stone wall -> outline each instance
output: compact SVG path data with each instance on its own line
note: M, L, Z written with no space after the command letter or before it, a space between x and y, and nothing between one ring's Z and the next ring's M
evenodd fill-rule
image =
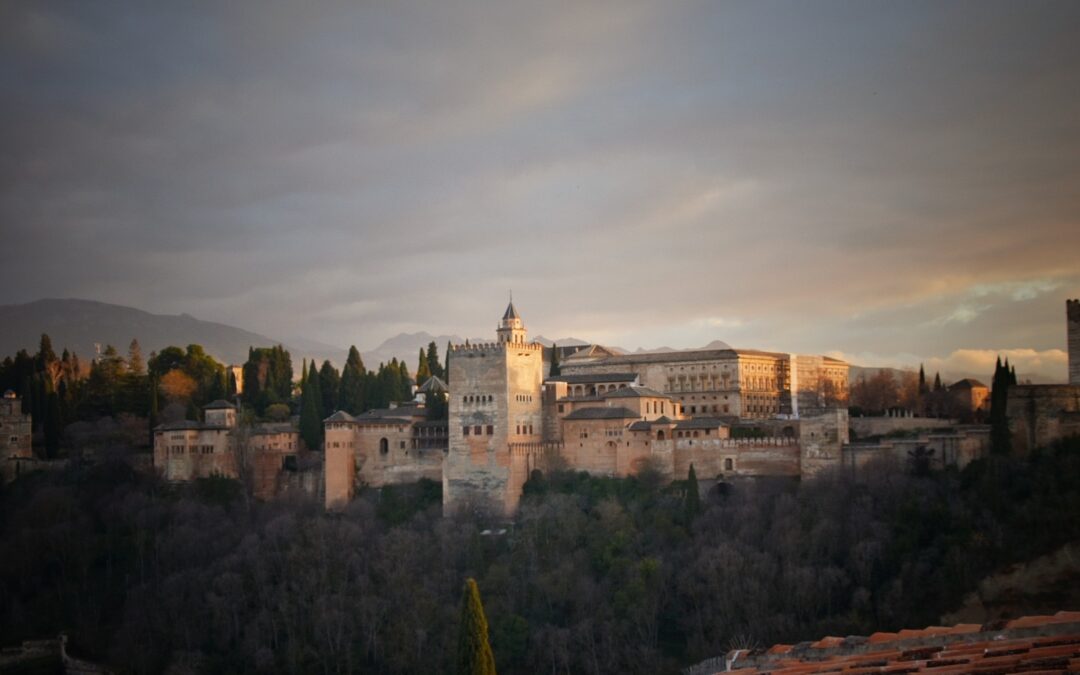
M1012 437L1013 451L1019 454L1026 454L1037 448L1048 446L1058 440L1068 436L1080 434L1080 386L1066 385L1014 385L1009 388L1007 408L1007 414Z
M849 417L849 425L852 435L855 441L873 436L882 436L896 432L910 432L951 427L956 424L955 420L927 417L897 417L876 416L872 417Z
M962 468L976 459L986 456L989 452L989 427L985 425L956 426L945 433L925 433L916 438L889 439L874 443L854 443L844 446L842 453L842 465L848 469L857 472L872 462L879 463L883 461L905 469L914 453L921 448L932 452L929 456L930 469L940 470L948 466Z

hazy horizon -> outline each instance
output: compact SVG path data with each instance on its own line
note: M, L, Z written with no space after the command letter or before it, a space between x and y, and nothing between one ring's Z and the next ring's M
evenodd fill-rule
M543 11L519 3L292 7L287 3L185 7L15 2L0 9L0 82L4 83L0 204L0 304L78 297L219 322L276 337L373 346L401 332L490 336L511 290L532 336L571 337L628 348L696 347L717 339L739 347L835 355L855 363L988 373L999 352L1023 370L1066 376L1064 298L1080 296L1080 68L1080 5L1071 2L669 3L569 4Z

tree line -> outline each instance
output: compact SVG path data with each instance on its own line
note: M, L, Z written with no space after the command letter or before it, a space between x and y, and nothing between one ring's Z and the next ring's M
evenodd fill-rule
M1051 551L1080 535L1080 443L1076 439L1023 460L994 455L957 470L922 476L896 465L868 471L858 481L841 472L806 481L765 480L722 485L702 496L681 481L666 485L654 471L621 480L568 472L534 473L512 522L474 511L443 517L439 484L430 482L365 491L343 513L330 515L313 501L246 502L233 482L217 478L173 488L120 464L74 465L65 473L27 475L0 491L0 633L9 642L67 632L74 652L132 672L190 671L232 673L280 672L371 673L454 672L462 657L463 581L473 577L482 593L494 664L500 672L667 673L738 647L934 625L989 573ZM481 644L469 640L475 663L490 663Z
M226 399L240 403L249 420L287 421L292 415L300 415L301 432L309 448L321 448L322 420L338 409L354 414L412 399L412 379L405 363L394 358L373 371L366 369L356 347L351 347L343 369L339 372L329 360L303 365L299 383L295 383L291 354L281 346L251 347L238 383L232 370L206 353L202 345L168 346L144 359L139 341L132 339L125 356L110 344L88 363L66 349L57 357L48 334L43 334L36 355L22 350L0 362L0 391L12 390L22 397L23 411L32 414L33 430L44 445L44 457L59 457L67 429L75 423L94 423L106 418L124 421L125 426L143 424L148 430L141 445L150 444L150 430L162 422L180 419L200 420L202 407L215 400ZM433 374L446 377L434 342L421 355L417 371L426 377ZM429 400L434 418L445 417L445 399Z

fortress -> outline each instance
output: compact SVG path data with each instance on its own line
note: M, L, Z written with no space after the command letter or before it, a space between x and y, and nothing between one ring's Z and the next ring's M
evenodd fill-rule
M831 358L724 348L624 355L594 344L567 355L558 374L551 376L551 359L559 350L528 341L524 322L511 301L503 315L492 343L452 345L448 353L448 421L426 421L423 407L403 406L354 416L340 411L326 419L326 507L337 509L349 501L360 483L375 487L425 478L442 481L444 506L448 510L483 504L509 514L517 506L523 485L533 470L561 467L610 476L628 476L649 465L669 479L685 479L692 463L704 482L738 476L802 476L842 463L842 448L847 442L847 363Z

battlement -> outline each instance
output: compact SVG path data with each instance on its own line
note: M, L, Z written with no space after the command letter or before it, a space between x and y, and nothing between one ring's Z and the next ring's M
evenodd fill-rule
M450 352L464 355L486 353L484 352L497 353L503 352L509 349L521 351L532 351L539 352L543 350L543 345L537 342L527 343L483 342L485 343L450 345Z

